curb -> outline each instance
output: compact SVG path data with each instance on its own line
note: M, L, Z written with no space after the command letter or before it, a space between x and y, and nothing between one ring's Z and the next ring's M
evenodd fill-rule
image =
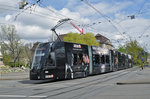
M20 73L22 72L12 72L10 73L0 73L0 80L25 80L29 79L29 73L27 71L26 73L24 72Z
M29 80L29 78L0 78L0 80Z
M120 85L126 85L139 84L150 84L150 82L118 82L115 84Z

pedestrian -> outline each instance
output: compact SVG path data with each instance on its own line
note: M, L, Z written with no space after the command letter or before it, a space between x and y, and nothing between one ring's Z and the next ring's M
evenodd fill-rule
M144 67L144 62L142 62L141 64L141 68L143 71Z

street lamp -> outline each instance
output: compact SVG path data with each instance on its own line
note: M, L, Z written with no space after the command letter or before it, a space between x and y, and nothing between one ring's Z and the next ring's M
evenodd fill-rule
M19 4L19 9L24 9L25 6L28 5L28 4L29 3L24 0L22 0Z

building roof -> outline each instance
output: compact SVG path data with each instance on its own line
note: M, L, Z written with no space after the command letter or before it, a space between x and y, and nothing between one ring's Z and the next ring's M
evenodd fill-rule
M98 33L99 34L96 34L95 38L100 41L100 44L104 44L108 45L113 46L109 39L102 35Z
M39 43L38 41L34 43L32 48L31 51L34 52L36 48L40 42Z
M104 43L111 40L109 40L109 39L104 36L103 36L100 34L96 34L95 38L98 40L100 40L100 43Z

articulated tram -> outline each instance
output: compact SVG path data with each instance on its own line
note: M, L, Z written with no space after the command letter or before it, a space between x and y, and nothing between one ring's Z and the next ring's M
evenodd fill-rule
M111 50L104 48L94 46L90 46L82 44L67 42L61 41L57 41L59 42L53 42L39 43L35 51L32 63L30 70L30 79L32 80L36 80L55 79L72 79L80 77L86 77L90 75L99 74L108 72L115 71L123 69L130 68L133 66L132 60L132 56L130 55L124 54L120 52L113 50Z

